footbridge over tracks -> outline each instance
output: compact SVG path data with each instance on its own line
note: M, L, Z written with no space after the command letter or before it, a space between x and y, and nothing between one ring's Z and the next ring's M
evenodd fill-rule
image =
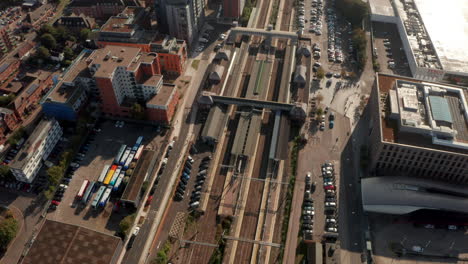
M265 41L269 46L271 42L272 37L273 38L284 38L289 39L294 43L292 44L297 44L298 40L298 34L294 32L283 31L268 29L259 29L243 27L236 27L231 29L229 34L229 38L234 39L239 35L247 35L260 36L265 38L267 40Z
M306 114L306 105L302 103L297 103L293 104L271 101L243 98L224 96L217 95L213 93L208 92L204 91L198 99L198 104L208 105L212 105L216 103L220 104L231 105L244 106L248 106L256 108L269 109L273 111L283 111L289 113L290 117L294 119L304 119Z

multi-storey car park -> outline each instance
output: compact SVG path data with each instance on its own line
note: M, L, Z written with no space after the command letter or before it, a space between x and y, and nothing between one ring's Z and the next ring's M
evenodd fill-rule
M467 100L468 92L465 87L455 86L389 75L378 74L375 86L371 95L370 104L371 117L370 145L372 173L378 176L383 175L394 175L427 178L462 184L466 184L468 180L468 107Z
M455 0L442 3L436 0L370 0L371 21L396 24L413 77L430 81L441 81L462 84L468 84L468 53L465 45L468 41L465 29L468 23L468 2L461 0Z

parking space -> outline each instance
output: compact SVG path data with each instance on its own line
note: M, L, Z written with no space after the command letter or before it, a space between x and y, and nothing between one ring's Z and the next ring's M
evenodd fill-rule
M411 74L407 60L399 34L396 25L387 23L373 23L374 48L373 53L376 58L380 66L380 71L385 73L389 73L396 74L404 76L411 76Z
M371 214L369 218L370 222L374 253L374 260L376 264L399 263L460 263L468 257L467 248L468 241L466 228L454 225L450 229L448 225L439 226L430 224L416 225L410 222L404 217L394 217L387 215ZM427 222L432 219L426 219Z
M54 200L59 202L55 210L49 210L48 218L59 221L66 221L69 223L84 226L101 232L114 233L118 228L118 224L122 218L126 216L128 212L122 208L115 206L116 195L122 194L123 188L119 188L117 192L112 192L110 202L106 204L104 208L100 209L95 209L91 208L91 202L95 197L98 188L95 187L90 198L86 204L76 198L80 188L85 180L93 181L97 181L105 165L112 164L122 144L129 146L134 146L138 136L143 136L143 140L142 144L152 148L160 143L161 137L158 137L158 130L153 126L149 126L119 122L117 125L115 121L105 121L92 132L81 148L79 153L74 159L71 167L67 172L62 184L62 190L64 185L68 186L63 192L63 198L58 195L54 196Z

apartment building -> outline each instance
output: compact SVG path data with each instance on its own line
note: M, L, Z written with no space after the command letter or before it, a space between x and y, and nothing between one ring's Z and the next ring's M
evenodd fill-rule
M238 19L241 17L243 9L245 4L245 0L223 0L223 6L222 4L223 10L223 16L226 18Z
M9 57L7 57L0 62L0 90L9 85L12 80L16 77L19 72L20 62L20 60L15 58Z
M10 29L8 25L4 26L1 26L0 31L0 55L2 55L6 54L15 47L17 46L17 41L15 37Z
M189 46L195 41L203 25L204 17L204 0L165 0L165 12L164 17L166 17L168 29L168 33L172 36L178 39L182 39L186 41Z
M104 114L116 117L132 117L132 106L136 103L146 107L146 116L149 121L168 123L167 119L160 119L158 115L153 115L147 110L155 107L154 97L159 98L161 97L160 93L163 86L163 79L157 53L142 53L140 48L112 46L109 45L102 49L97 50L93 52L88 60L88 68L95 81L100 93L102 104L102 110ZM156 100L160 106L172 105L176 104L178 100L178 94L176 93L172 96L164 96L166 102ZM168 108L166 111L172 116Z
M158 62L161 66L161 73L171 77L176 77L182 74L185 69L185 64L187 57L186 44L184 40L179 40L175 38L160 34L150 29L150 25L149 14L146 9L139 7L127 7L121 14L111 17L101 28L97 42L98 47L102 48L109 45L140 48L144 52L154 52L158 54L157 58Z
M84 50L72 63L62 77L51 89L49 93L45 96L41 103L43 113L47 116L52 117L58 120L62 120L75 121L78 117L78 113L86 103L89 96L94 94L97 98L99 95L99 91L96 86L95 82L88 69L88 63L87 61L91 54L90 50Z
M468 184L468 107L467 102L468 90L464 87L435 83L409 78L383 74L378 74L376 80L369 103L371 113L370 140L371 174L378 176L394 175L425 178L460 184Z
M95 19L91 17L89 17L83 14L72 14L68 16L63 16L58 19L53 25L66 27L69 31L74 33L77 34L83 29L93 29L95 26Z
M32 182L42 165L42 161L47 159L50 153L62 135L62 129L59 124L54 118L49 120L43 120L40 122L26 141L14 160L10 164L10 168L15 178L19 181L30 183Z

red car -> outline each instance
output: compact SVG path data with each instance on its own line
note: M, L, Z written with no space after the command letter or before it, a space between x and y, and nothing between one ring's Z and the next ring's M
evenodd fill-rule
M60 202L55 200L54 201L53 199L51 203L57 206L61 203Z
M335 190L335 186L333 185L328 185L330 186L325 186L324 189L329 190Z
M147 206L151 204L153 198L152 194L151 196L149 196L146 202L145 206Z

